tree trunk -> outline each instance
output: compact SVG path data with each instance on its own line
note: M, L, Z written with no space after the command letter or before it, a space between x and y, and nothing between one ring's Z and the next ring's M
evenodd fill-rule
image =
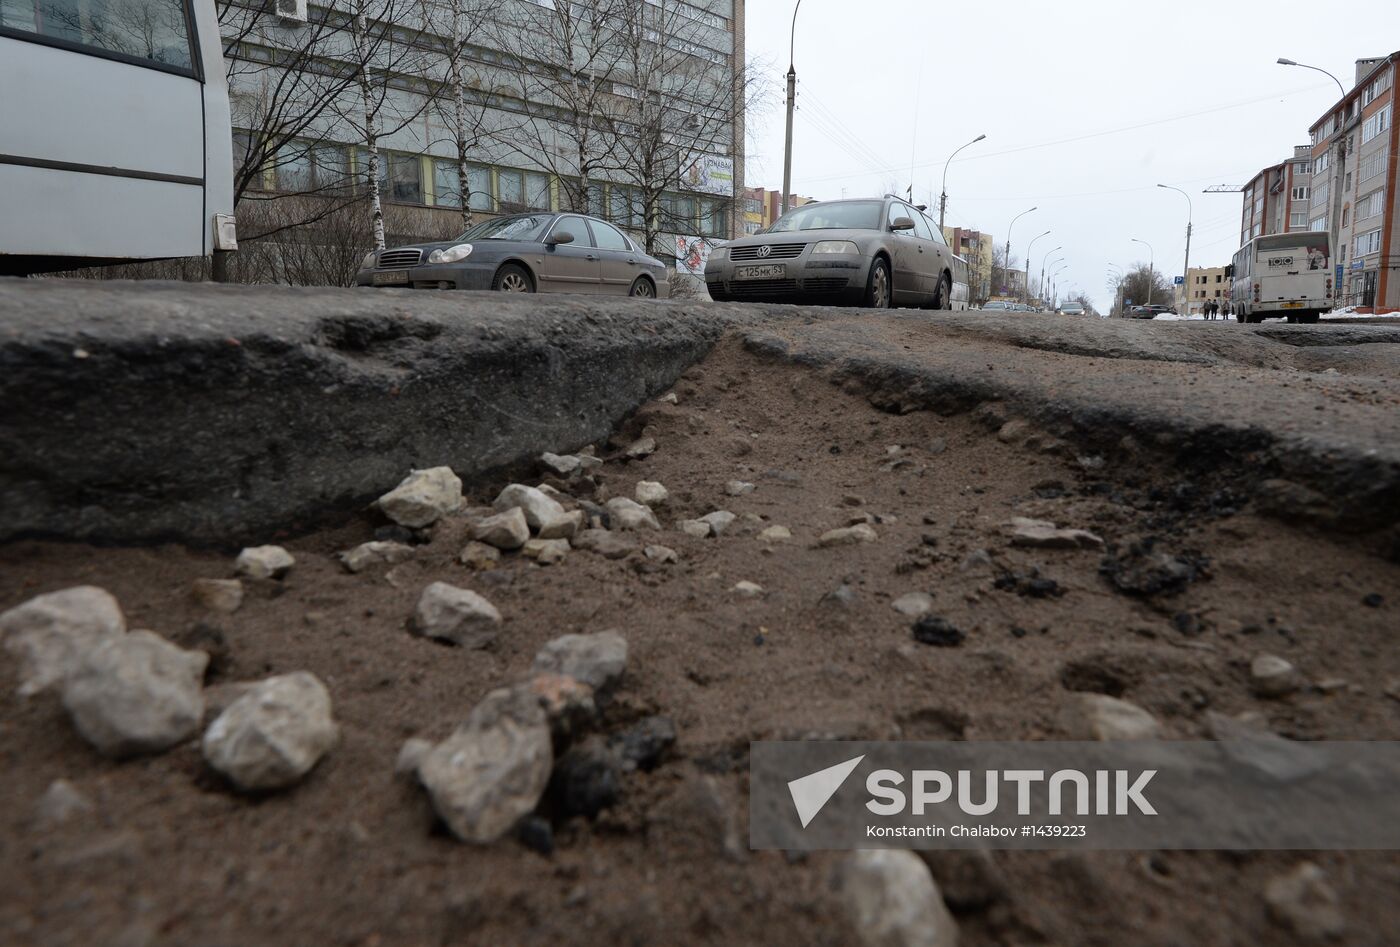
M467 145L465 133L465 92L461 66L463 39L461 0L454 1L454 29L453 52L451 63L455 99L454 104L455 109L454 124L457 164L457 170L463 229L469 229L472 223L471 198L467 160Z
M380 157L377 146L376 116L368 74L367 22L362 5L357 5L355 17L355 42L360 59L359 82L365 117L365 132L366 146L369 156L369 192L373 233L375 248L382 251L386 245L383 210L379 182Z

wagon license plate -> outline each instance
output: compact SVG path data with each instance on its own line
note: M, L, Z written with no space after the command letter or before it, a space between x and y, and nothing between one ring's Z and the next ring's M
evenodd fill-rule
M735 271L735 279L761 279L782 278L786 277L786 267L782 264L769 264L771 265L748 266L737 267Z
M383 285L406 284L409 280L409 274L407 270L397 270L374 273L372 279L373 285Z

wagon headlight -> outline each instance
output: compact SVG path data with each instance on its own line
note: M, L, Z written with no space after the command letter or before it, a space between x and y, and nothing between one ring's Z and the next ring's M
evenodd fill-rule
M378 250L371 250L365 257L362 262L362 268L374 268L377 264Z
M473 252L473 246L468 243L463 243L444 250L440 249L434 251L429 255L428 262L432 264L451 264L467 258Z
M841 240L818 241L813 248L813 254L858 254L858 248L854 242Z

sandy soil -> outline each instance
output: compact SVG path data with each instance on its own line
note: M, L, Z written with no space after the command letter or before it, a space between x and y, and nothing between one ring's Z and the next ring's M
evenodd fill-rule
M278 537L299 559L286 581L254 584L237 614L210 618L189 599L191 579L232 576L232 554L174 547L106 549L24 541L0 548L0 609L45 591L91 582L117 595L133 628L149 627L190 646L218 644L211 685L306 668L329 685L343 742L296 790L253 800L233 794L205 769L195 745L123 764L104 761L75 735L54 697L19 703L13 664L0 660L0 941L11 944L849 944L853 936L829 887L837 853L800 858L747 850L747 742L767 738L1058 739L1071 691L1093 690L1124 697L1153 711L1173 738L1206 738L1205 712L1261 712L1279 733L1299 739L1400 739L1400 703L1384 694L1400 671L1393 647L1400 569L1353 545L1255 517L1227 483L1182 480L1147 457L1085 470L1074 450L1028 431L1003 443L994 410L949 417L887 414L811 371L762 361L727 343L678 385L679 405L648 404L615 439L653 433L660 447L648 460L604 466L602 490L629 497L637 480L661 480L673 494L658 540L682 555L672 567L578 551L549 569L509 555L498 570L475 574L457 562L466 523L444 521L411 563L349 576L333 558L384 524L368 512L317 534ZM632 647L625 683L602 720L611 732L651 713L672 717L680 735L672 754L653 772L628 774L621 803L595 819L558 823L552 856L510 840L473 849L436 828L425 794L393 776L394 759L405 737L443 738L486 691L524 676L538 647L557 634L620 628ZM1393 943L1400 928L1400 856L1356 853L1043 853L997 853L968 884L970 856L944 853L928 859L955 907L965 944L1289 944L1292 936L1270 920L1260 891L1306 856L1321 865L1341 897L1351 944ZM506 615L506 629L491 651L458 651L410 635L404 626L420 590L436 579L481 591ZM1114 582L1144 539L1197 564L1199 577L1178 592L1126 595ZM1110 552L1013 549L1003 524L1021 514L1098 532ZM1273 702L1250 696L1247 663L1261 651L1283 655L1319 686ZM920 646L892 600L922 590L967 639L954 649ZM60 777L95 801L96 812L51 829L34 824L37 799ZM812 549L816 537L862 513L875 517L878 543L837 549ZM674 523L718 509L753 515L719 538L689 539ZM794 541L765 548L755 535L770 523L790 527ZM474 502L488 502L509 478L468 485ZM741 579L761 584L765 597L749 601L730 592ZM758 485L748 497L724 495L733 478Z

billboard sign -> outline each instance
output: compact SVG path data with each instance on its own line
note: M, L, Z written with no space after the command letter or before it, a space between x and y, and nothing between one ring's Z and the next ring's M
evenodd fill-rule
M734 192L734 163L731 158L715 155L700 155L695 157L684 167L681 178L682 187L696 192L732 197Z
M676 268L678 272L702 278L712 249L710 242L702 237L677 235L675 239Z

